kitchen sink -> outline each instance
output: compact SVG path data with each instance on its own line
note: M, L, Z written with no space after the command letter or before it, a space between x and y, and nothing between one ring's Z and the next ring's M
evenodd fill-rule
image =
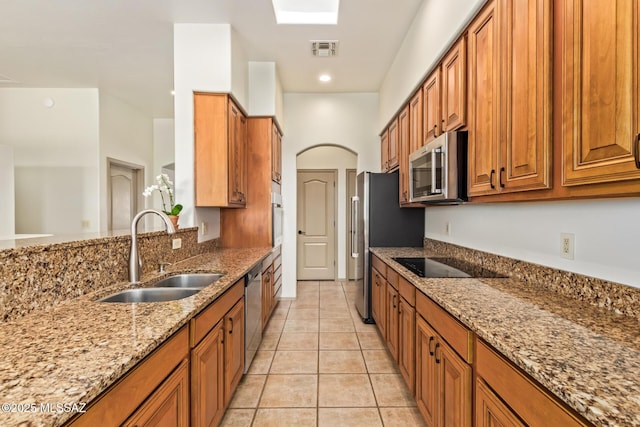
M156 302L163 302L176 300L188 297L198 293L201 289L193 288L171 288L166 287L162 288L141 288L125 290L108 296L99 300L99 302L120 303L133 303Z
M195 273L193 274L181 274L168 277L161 280L154 284L154 288L203 288L219 280L224 275L220 274Z

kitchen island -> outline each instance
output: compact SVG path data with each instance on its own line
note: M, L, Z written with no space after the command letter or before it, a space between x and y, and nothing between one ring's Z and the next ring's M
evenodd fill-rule
M97 302L101 297L132 287L128 282L122 282L64 302L52 308L35 311L18 319L4 323L0 335L0 394L3 406L0 415L0 426L60 426L81 410L87 410L89 403L99 396L227 290L271 252L272 248L218 249L172 264L165 274L144 275L141 286L151 286L163 277L181 273L224 273L223 277L191 297L168 302L135 304Z
M561 295L551 290L552 284L535 284L512 278L477 279L473 278L449 279L421 278L394 261L393 257L432 257L440 254L421 248L371 248L371 252L472 332L476 338L494 348L501 355L540 384L573 411L596 426L640 426L640 323L637 317L623 314Z

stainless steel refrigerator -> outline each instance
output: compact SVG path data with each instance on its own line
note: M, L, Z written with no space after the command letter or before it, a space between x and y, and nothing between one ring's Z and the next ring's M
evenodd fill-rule
M399 208L399 182L398 173L379 173L363 172L357 175L356 184L356 196L351 199L352 256L355 260L355 276L357 289L356 308L365 323L374 323L371 314L371 266L370 247L423 247L425 214L424 209L404 208Z

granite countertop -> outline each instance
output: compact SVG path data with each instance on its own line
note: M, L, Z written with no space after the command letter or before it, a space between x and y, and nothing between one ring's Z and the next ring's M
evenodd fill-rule
M640 323L636 318L619 314L559 295L546 289L544 284L531 284L510 278L494 279L442 279L420 278L394 261L391 257L419 257L437 255L420 248L371 248L372 252L412 283L416 288L436 302L485 341L538 381L569 406L597 426L640 426Z
M178 273L209 272L225 273L222 278L193 296L171 302L133 304L125 303L98 303L96 299L130 287L130 283L124 282L63 303L51 309L35 312L17 320L3 324L0 334L0 426L59 426L75 414L71 412L8 412L6 404L13 404L13 411L21 408L15 405L66 404L77 404L90 402L191 319L196 314L213 301L271 252L271 248L252 248L248 249L217 249L213 252L196 256L174 264L162 275L147 275L142 277L142 286L151 285L161 278Z

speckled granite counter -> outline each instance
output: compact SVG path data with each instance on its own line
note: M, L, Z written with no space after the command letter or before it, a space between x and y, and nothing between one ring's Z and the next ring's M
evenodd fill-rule
M580 414L597 426L640 426L640 322L634 317L623 315L557 294L540 286L513 279L430 279L420 278L394 261L391 257L413 257L432 256L436 254L419 248L376 248L370 250L464 324Z
M76 403L91 401L147 355L238 280L254 265L271 252L271 248L219 249L173 264L164 275L147 275L143 277L144 285L151 285L159 279L168 275L185 272L220 272L225 274L219 281L191 297L170 302L134 304L94 302L98 298L129 287L128 283L120 283L63 303L53 308L32 313L13 321L4 323L0 333L0 404L11 403L19 404ZM0 417L0 426L55 426L60 425L75 414L64 412L9 413L3 405Z

